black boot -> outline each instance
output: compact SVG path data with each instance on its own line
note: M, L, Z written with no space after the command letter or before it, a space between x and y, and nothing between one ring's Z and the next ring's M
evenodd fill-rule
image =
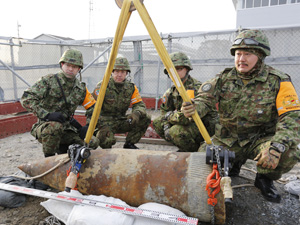
M57 154L64 154L68 152L69 144L61 144L60 143L59 148L57 152Z
M48 154L50 153L44 153L45 158L48 157L54 156L56 154L52 153Z
M229 176L231 177L235 177L239 176L240 170L243 164L242 162L238 161L236 163L235 161L232 167L229 172Z
M229 172L229 176L231 177L235 177L239 176L242 165L244 165L246 163L247 159L246 160L238 161L236 161L234 162L232 167Z
M266 200L276 203L280 203L281 199L281 196L278 194L276 189L273 183L273 181L262 174L257 173L256 175L255 184L254 182L255 187L259 188L260 189L262 194Z
M139 149L137 146L129 142L125 142L124 146L122 147L125 149Z

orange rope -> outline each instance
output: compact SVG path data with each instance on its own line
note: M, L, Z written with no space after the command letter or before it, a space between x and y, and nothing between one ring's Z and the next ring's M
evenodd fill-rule
M218 166L217 164L213 164L213 169L212 173L207 176L207 182L206 189L205 189L208 193L209 198L208 199L208 204L214 206L217 204L217 198L214 196L220 192L220 184L221 178L218 170Z

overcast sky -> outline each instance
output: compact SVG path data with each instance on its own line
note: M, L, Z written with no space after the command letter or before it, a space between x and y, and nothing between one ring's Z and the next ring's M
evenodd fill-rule
M31 39L43 33L72 38L78 40L92 38L105 38L114 36L121 10L116 4L114 0L2 0L0 10L0 36L14 37L18 37L18 28L17 24L19 24L19 37ZM159 33L193 32L196 31L213 31L235 29L236 23L236 13L233 5L232 0L144 0L144 4L156 28ZM124 36L145 35L148 33L137 11L133 11L124 35ZM92 1L92 8L89 6Z

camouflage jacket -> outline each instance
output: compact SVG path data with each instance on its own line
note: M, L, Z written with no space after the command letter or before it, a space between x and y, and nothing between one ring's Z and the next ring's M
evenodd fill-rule
M102 117L125 117L126 113L132 102L132 111L139 111L143 117L146 115L146 106L142 100L137 88L134 83L127 80L125 80L123 85L117 87L113 79L114 78L110 78L106 91L100 115ZM96 100L100 92L100 88L102 83L102 81L97 84L97 85L92 94Z
M65 77L61 70L57 75L59 79L63 89L68 105L65 103L62 92L55 76L55 74L50 74L42 77L32 86L25 91L20 101L21 101L22 106L30 112L33 112L39 119L38 123L43 123L42 119L49 113L54 112L62 112L66 119L70 119L79 105L83 104L86 94L86 85L77 79L72 80ZM90 107L87 111L86 115L89 117L92 115L93 107Z
M171 85L173 86L167 90L164 94L162 99L162 103L160 107L161 114L162 116L166 114L168 112L175 112L170 116L169 116L166 122L170 122L172 124L177 124L186 125L190 124L190 121L186 118L184 116L182 112L181 114L181 109L183 101L183 100L177 89L175 85ZM187 91L191 90L194 91L194 95L196 94L202 83L199 81L193 78L189 75L187 79L184 83L184 86L186 90Z
M182 106L183 100L178 91L175 85L171 85L173 86L167 90L164 94L162 99L162 103L160 107L162 115L163 115L169 111L180 111ZM185 83L184 84L185 89L188 90L194 90L196 94L197 92L200 87L202 83L199 81L193 78L189 75L189 76Z
M221 141L231 147L237 140L241 148L248 143L254 142L258 138L264 136L272 136L271 141L284 144L287 148L300 142L300 120L299 122L300 111L295 110L291 110L279 116L276 104L276 100L281 86L281 82L290 82L289 76L265 64L262 72L252 79L244 86L242 79L237 76L237 72L235 68L226 69L215 78L206 82L202 85L196 98L196 103L197 109L201 117L206 114L218 103L220 120L216 127L216 131L215 136ZM298 100L298 104L297 108L300 109Z

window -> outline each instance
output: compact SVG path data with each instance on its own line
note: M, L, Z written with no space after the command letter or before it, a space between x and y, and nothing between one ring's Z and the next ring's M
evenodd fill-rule
M253 0L246 0L246 8L253 8Z
M254 0L254 7L261 7L261 0Z
M269 6L269 0L262 0L262 6L264 7L265 6Z
M242 4L241 8L244 9L245 7L245 0L239 0L243 3Z
M271 6L282 5L287 4L300 3L300 0L239 0L241 4L241 7L242 9L249 8L266 7Z

